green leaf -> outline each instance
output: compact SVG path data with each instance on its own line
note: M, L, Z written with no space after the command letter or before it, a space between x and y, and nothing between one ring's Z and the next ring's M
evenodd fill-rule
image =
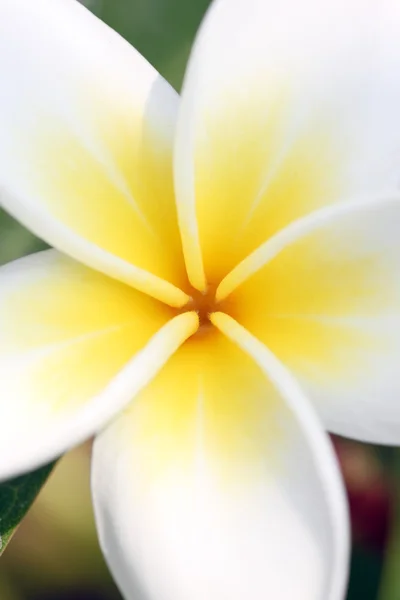
M31 506L48 477L53 468L56 463L52 463L35 471L0 484L0 556L1 556L21 521Z

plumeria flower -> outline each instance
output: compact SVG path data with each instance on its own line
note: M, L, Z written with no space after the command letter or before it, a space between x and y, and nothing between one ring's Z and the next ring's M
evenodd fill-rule
M348 554L348 524L342 484L335 457L324 429L371 442L396 443L400 438L400 235L400 4L395 0L215 0L200 31L189 64L181 99L137 52L74 0L0 0L0 197L5 209L55 248L11 263L0 270L0 475L4 479L39 467L95 433L92 480L94 504L101 547L124 598L135 600L339 600L344 596Z

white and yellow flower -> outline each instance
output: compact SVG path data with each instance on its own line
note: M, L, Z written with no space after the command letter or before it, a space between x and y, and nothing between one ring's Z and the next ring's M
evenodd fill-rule
M42 465L96 432L93 461L93 495L101 546L125 598L159 600L340 600L344 595L348 547L347 517L340 475L324 428L363 440L391 443L400 441L400 191L400 4L395 0L216 0L196 40L181 99L135 50L73 0L0 0L0 184L2 204L9 212L55 248L7 265L0 270L0 475L4 479Z

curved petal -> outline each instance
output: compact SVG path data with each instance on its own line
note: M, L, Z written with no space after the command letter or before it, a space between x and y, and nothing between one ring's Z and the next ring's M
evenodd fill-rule
M208 14L195 45L184 84L177 134L175 174L182 235L191 282L200 289L207 281L216 284L241 260L277 231L295 219L325 205L383 193L399 187L400 127L398 112L400 101L400 6L397 1L345 0L216 0Z
M174 305L183 305L188 297L173 286L187 285L177 224L172 177L172 145L178 100L177 94L133 48L75 0L2 0L0 34L0 79L3 85L0 100L0 201L6 209L36 234L54 246L92 267Z
M295 374L330 430L343 435L373 442L398 444L400 439L400 414L398 408L400 389L398 370L400 356L400 200L399 196L391 199L379 199L373 202L324 209L296 223L279 233L240 265L236 269L237 282L247 270L249 276L226 301L231 307L231 313L271 349Z
M251 359L216 330L194 336L184 344L132 406L94 441L92 484L96 517L101 546L117 583L126 599L167 600L242 600L247 597L256 600L342 600L346 577L347 527L344 498L337 466L329 443L306 404L299 409L287 407L285 398Z
M54 251L46 251L12 263L0 269L0 479L5 479L49 461L95 432L132 399L140 387L146 384L185 338L197 327L198 318L191 312L171 320L171 309L121 283L89 269Z

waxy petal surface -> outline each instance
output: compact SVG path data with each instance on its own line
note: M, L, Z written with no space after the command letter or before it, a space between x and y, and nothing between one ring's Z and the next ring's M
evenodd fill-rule
M278 234L239 266L235 273L242 276L257 266L257 271L240 285L226 300L238 320L268 346L294 373L321 416L327 429L343 435L377 443L398 443L400 432L400 419L398 407L400 388L398 373L400 354L400 196L367 203L328 208L309 216Z
M172 309L127 286L79 264L56 251L50 250L19 260L0 269L0 421L1 425L0 448L0 478L7 478L52 460L71 446L92 435L132 399L140 387L146 384L181 342L197 328L197 315L187 313L170 322Z
M216 330L211 329L188 340L123 415L96 438L94 447L92 481L95 510L101 545L112 572L126 600L233 600L274 598L280 600L341 600L346 577L347 542L345 505L338 471L331 447L315 420L309 420L307 404L300 418L253 360Z
M328 204L365 199L399 187L400 127L398 115L400 103L400 4L395 0L326 0L215 0L197 38L187 72L178 122L175 162L175 175L182 236L191 282L201 290L207 282L216 284L241 260L277 231L295 219Z
M0 79L3 85L0 100L0 201L5 208L30 229L51 244L90 266L175 305L185 304L186 296L173 286L185 286L186 280L177 224L172 177L172 148L178 100L178 96L137 51L75 0L2 0L0 26Z

